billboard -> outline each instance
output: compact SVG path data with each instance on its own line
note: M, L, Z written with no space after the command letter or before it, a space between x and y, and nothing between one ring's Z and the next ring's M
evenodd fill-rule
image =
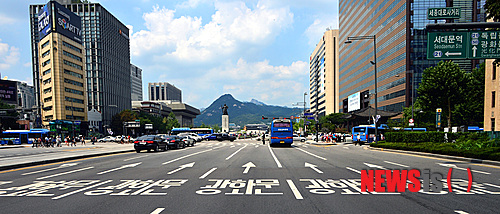
M40 40L51 32L56 32L61 34L81 44L82 43L81 34L82 36L81 23L81 18L60 4L51 0L49 3L42 8L38 15L38 21L39 38Z
M348 96L348 112L354 111L360 109L360 92L357 92L353 94Z
M14 81L4 80L0 80L0 100L1 100L6 103L11 104L15 104L15 105L19 104L17 102L18 95L17 97L17 83Z

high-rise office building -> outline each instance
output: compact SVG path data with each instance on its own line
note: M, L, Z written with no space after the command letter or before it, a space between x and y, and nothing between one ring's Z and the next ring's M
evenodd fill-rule
M131 90L131 101L142 101L143 97L142 90L142 69L132 64L130 66Z
M339 63L338 44L339 30L327 30L322 37L310 57L310 108L313 113L316 113L321 116L339 112Z
M25 110L32 110L33 106L35 106L35 100L34 87L30 85L26 84L28 83L18 81L17 84L18 106Z
M83 48L81 38L81 22L80 17L76 15L55 1L51 1L41 9L38 14L39 19L38 26L38 32L40 40L38 44L38 51L39 71L40 99L42 108L41 115L44 126L48 126L51 120L87 121L87 111L85 99L86 92L84 83L85 77Z
M389 111L401 112L403 107L412 105L412 94L417 97L416 89L421 81L423 70L429 67L437 65L438 60L427 60L427 35L426 24L435 23L444 23L446 20L427 20L427 8L452 7L462 7L462 15L461 19L447 20L447 22L475 22L484 21L484 11L483 7L485 0L407 0L403 1L393 0L384 1L380 0L339 0L340 50L340 100L338 104L343 112L348 112L348 96L354 95L358 92L370 91L367 95L373 105L374 99L374 62L377 68L377 97L378 109ZM453 60L463 69L470 71L479 64L477 60ZM374 61L374 40L370 39L353 41L349 44L345 44L349 37L357 36L375 36L376 44L377 62ZM414 77L414 88L412 82Z
M85 84L87 92L87 110L95 109L102 113L102 119L103 125L109 125L111 121L111 117L116 114L125 109L131 109L130 52L129 31L127 27L102 6L98 3L81 3L81 1L65 0L57 0L65 7L77 15L81 17L83 50L85 62L84 67L86 73L86 77L83 82ZM33 79L35 92L39 98L41 92L39 64L44 62L39 62L37 57L39 54L37 49L40 39L38 35L38 12L42 9L44 5L30 5L30 19L31 31L32 53ZM37 105L41 107L41 102L38 98Z
M160 83L148 83L148 91L149 99L150 101L163 100L168 100L182 102L182 91L173 85L167 82L162 82Z

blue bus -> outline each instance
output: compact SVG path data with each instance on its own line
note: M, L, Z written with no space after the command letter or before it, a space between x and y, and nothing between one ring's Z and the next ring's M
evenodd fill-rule
M199 135L200 136L210 135L213 134L213 129L209 128L190 128L184 127L182 128L174 128L172 129L170 134L172 135L176 135L182 133L194 133Z
M32 129L30 130L6 130L1 133L0 138L0 144L4 145L5 144L11 145L12 144L29 144L33 143L34 139L39 138L44 138L48 136L52 133L47 129Z
M270 145L282 144L287 145L291 145L293 142L293 125L291 120L286 118L282 118L284 119L273 119L273 120L270 127Z
M373 142L375 138L375 126L373 125L361 125L352 128L352 138L353 142L358 141L358 135L359 137L359 141L369 143ZM380 140L380 135L384 133L385 133L386 129L384 126L380 126L377 130L377 134L379 135L378 140Z

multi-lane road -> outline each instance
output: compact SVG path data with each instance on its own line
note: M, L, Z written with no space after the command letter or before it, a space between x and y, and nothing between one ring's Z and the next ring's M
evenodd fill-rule
M156 153L134 152L96 157L22 168L0 172L0 196L2 213L360 213L500 213L500 167L459 162L443 159L371 150L364 146L342 145L322 146L296 142L293 147L270 147L254 140L240 140L233 142L202 142L193 147ZM429 170L431 174L438 173L443 176L444 190L437 192L416 192L390 193L362 192L360 188L360 171L371 169ZM451 181L453 191L449 192L446 181L450 167L453 171ZM469 193L467 167L472 170L473 182Z

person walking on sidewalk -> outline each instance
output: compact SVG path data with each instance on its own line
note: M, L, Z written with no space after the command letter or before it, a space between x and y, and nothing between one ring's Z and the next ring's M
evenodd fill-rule
M61 136L57 136L56 141L56 147L61 147L61 145L62 141Z
M95 135L94 137L91 138L92 144L93 145L95 145L96 139Z
M84 137L81 135L79 136L81 141L81 145L86 145L86 143Z

